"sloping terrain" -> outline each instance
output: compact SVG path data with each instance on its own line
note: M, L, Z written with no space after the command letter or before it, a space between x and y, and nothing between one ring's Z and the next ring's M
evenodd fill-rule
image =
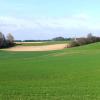
M3 100L100 100L100 43L95 43L89 45L78 47L61 50L55 51L35 52L16 52L0 51L0 99Z

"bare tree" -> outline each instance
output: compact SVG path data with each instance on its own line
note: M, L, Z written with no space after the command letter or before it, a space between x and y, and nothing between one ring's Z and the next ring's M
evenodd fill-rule
M8 33L7 38L8 44L12 46L14 43L14 38L12 34L10 33Z
M87 36L87 38L92 38L93 37L92 33L89 33Z
M2 32L0 32L0 49L3 45L4 39L4 36Z

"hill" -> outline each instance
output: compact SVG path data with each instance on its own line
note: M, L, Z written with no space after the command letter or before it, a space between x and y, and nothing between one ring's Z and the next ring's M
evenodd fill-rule
M35 52L10 52L0 51L0 99L3 100L54 100L99 100L100 98L100 44L99 42L97 43L91 44L83 46L71 48L68 48L63 50L55 51Z

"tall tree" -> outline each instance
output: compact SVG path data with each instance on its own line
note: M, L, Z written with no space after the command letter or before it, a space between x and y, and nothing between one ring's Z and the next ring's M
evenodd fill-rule
M0 32L0 48L4 47L3 46L4 40L4 36L2 32Z
M8 33L7 38L8 44L11 46L15 45L14 44L14 38L12 34L10 33Z

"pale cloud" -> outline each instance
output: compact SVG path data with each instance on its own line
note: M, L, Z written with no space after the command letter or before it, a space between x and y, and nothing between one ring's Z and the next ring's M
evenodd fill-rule
M88 15L84 13L79 13L81 14L77 14L73 15L73 19L74 18L82 20L89 20L91 17Z
M4 16L0 16L0 31L7 32L17 32L17 30L19 34L21 29L21 34L23 30L27 32L28 30L32 30L31 31L30 33L35 34L37 31L40 34L41 33L45 35L46 34L50 34L50 32L55 33L59 32L63 32L63 34L67 33L68 32L72 32L72 29L74 33L81 32L77 34L79 34L84 31L85 32L93 32L91 31L95 32L100 30L100 20L96 20L90 16L85 14L77 14L69 17L55 18L43 18L35 19L37 18L29 19L25 19L12 17Z
M10 17L0 16L0 24L1 28L5 28L5 29L9 28L13 30L23 29L30 28L34 28L38 27L38 24L35 24L37 23L30 20L23 19L12 17Z

